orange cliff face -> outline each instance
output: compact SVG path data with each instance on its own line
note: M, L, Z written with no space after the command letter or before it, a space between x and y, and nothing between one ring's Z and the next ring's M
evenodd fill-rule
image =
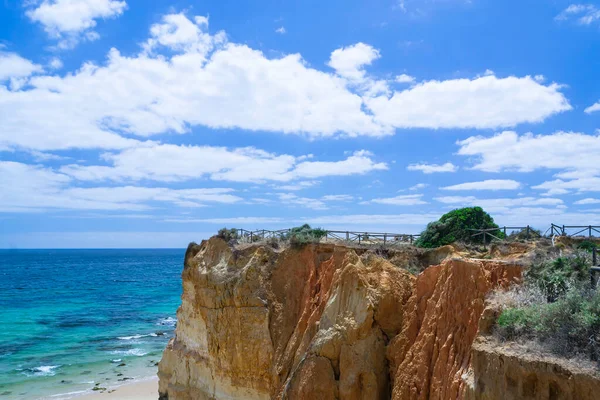
M415 277L380 257L334 244L317 244L298 249L277 250L265 245L249 245L232 248L221 239L213 238L188 249L182 278L184 287L175 338L170 342L159 365L159 391L162 399L453 399L463 397L464 387L463 376L469 371L472 344L476 336L486 294L495 288L519 280L521 267L501 262L448 259Z

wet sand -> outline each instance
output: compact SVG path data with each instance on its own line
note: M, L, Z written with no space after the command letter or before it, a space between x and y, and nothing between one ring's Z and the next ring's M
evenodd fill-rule
M158 378L155 377L150 379L123 385L106 391L83 395L75 398L78 400L105 400L109 399L130 400L158 400Z

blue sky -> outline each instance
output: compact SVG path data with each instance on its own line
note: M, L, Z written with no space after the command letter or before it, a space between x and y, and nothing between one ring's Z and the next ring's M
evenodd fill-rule
M430 221L453 208L481 204L501 225L600 224L600 137L597 131L600 114L600 52L600 4L565 1L404 0L348 1L173 1L147 2L132 0L2 0L0 8L0 248L44 247L184 247L188 241L205 239L222 226L277 230L306 222L331 229L417 233Z

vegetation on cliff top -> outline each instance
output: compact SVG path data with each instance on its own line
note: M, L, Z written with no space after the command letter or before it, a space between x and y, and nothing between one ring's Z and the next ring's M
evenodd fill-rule
M534 264L525 272L523 285L504 294L506 307L500 315L497 324L496 333L501 339L525 341L533 340L549 351L560 356L569 357L579 354L600 362L600 291L591 287L589 279L590 265L589 254L583 252L567 257L560 257L556 259Z
M325 237L327 233L326 230L319 228L311 228L311 225L305 224L299 227L292 228L288 234L287 233L286 239L289 240L291 246L296 247L301 247L308 244L313 243L319 242L321 238Z
M497 237L502 237L503 235L491 216L480 207L468 207L451 211L445 214L437 221L429 223L426 229L415 243L418 247L433 248L451 244L455 242L478 243L483 243L483 235L473 236L475 232L471 229L498 229L488 232Z

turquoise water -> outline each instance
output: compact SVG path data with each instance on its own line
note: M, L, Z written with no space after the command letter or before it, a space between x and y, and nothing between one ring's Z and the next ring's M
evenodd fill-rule
M176 307L180 304L181 284L180 277L185 250L158 250L0 250L0 399L69 398L90 390L95 386L109 388L121 384L155 375L162 351L174 332Z

